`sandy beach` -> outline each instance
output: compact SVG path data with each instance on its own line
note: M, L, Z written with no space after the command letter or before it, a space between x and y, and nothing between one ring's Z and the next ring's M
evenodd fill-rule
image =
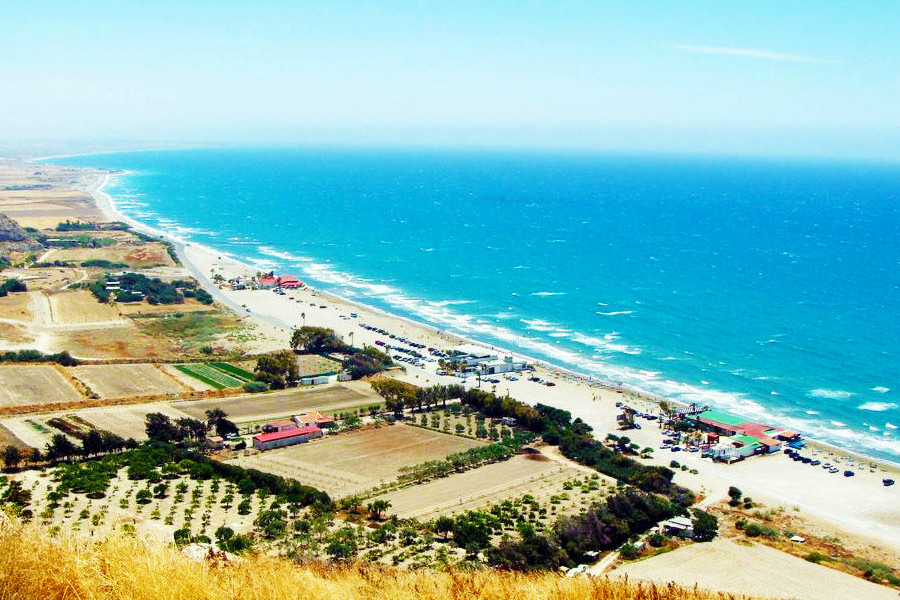
M828 524L833 531L900 550L900 489L882 486L882 477L900 478L897 466L824 446L811 446L808 452L843 469L852 467L858 475L851 478L792 461L783 454L755 457L730 465L699 458L701 454L675 453L658 448L664 436L655 421L642 421L642 428L626 434L642 447L654 448L652 462L668 466L673 458L699 473L677 470L675 481L703 494L707 503L725 499L729 485L741 488L745 495L770 507L784 507ZM468 341L419 323L352 302L313 288L290 290L283 296L268 290L235 290L220 288L211 279L217 274L226 279L256 275L257 269L214 250L150 228L118 212L112 199L102 190L110 175L99 174L91 191L108 219L126 222L145 233L164 237L175 243L185 267L222 303L243 317L253 320L269 337L272 349L287 347L291 329L307 324L331 328L355 346L372 345L385 336L361 327L362 322L432 347L444 348ZM553 388L528 381L526 376L514 381L501 377L498 385L481 381L481 386L532 404L539 402L568 410L592 426L599 439L616 430L617 400L648 412L657 410L651 399L634 395L630 391L606 387L590 379L547 364L537 363L537 376L557 384ZM462 382L460 378L436 375L434 362L421 367L407 366L402 378L418 385ZM464 382L468 387L480 384L471 376ZM500 356L508 353L495 349Z

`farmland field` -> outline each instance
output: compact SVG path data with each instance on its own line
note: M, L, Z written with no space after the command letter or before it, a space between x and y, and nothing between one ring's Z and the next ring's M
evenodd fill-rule
M148 242L141 246L129 245L119 245L96 248L64 248L57 250L50 256L49 260L61 261L78 263L89 260L106 260L119 263L126 263L132 268L148 267L158 265L173 266L174 263L168 253L165 246L157 242ZM108 234L102 237L113 237Z
M393 482L400 467L443 458L448 455L482 445L479 441L399 424L375 429L369 429L329 436L324 439L238 458L232 461L242 466L296 479L325 491L337 498L365 491L381 483Z
M33 318L33 313L30 307L31 299L29 294L23 293L14 293L0 298L0 318L10 319L22 321L31 321Z
M107 430L126 438L133 438L137 440L142 440L146 438L145 427L146 414L158 412L165 414L173 420L189 416L168 404L162 403L149 403L147 404L125 405L109 407L84 409L77 412L76 414L99 429Z
M10 365L0 367L0 408L7 407L82 401L82 397L74 387L53 366L37 365Z
M27 446L23 442L10 431L7 427L0 425L0 446L4 447L8 445L22 447Z
M179 394L185 390L171 378L160 371L155 365L147 364L127 364L125 365L92 365L73 368L72 373L80 380L86 384L103 399L141 396Z
M432 519L442 515L450 515L481 508L506 499L530 494L543 504L550 496L563 493L563 485L566 480L584 477L584 473L549 460L539 454L536 461L532 455L518 455L509 460L491 464L380 496L392 503L392 511L402 517L414 517L425 520Z
M331 359L317 355L298 355L297 358L300 377L303 377L332 371L337 372L341 372L341 364Z
M93 294L86 290L73 290L49 295L53 323L66 324L76 324L114 321L123 319L114 305L100 303Z
M239 367L237 367L229 363L221 362L210 363L210 365L220 371L222 371L236 378L251 381L255 379L255 374Z
M236 378L205 363L196 363L192 364L185 364L175 365L175 368L201 381L218 389L233 387L239 387L243 385L244 381Z
M179 403L177 408L197 418L204 418L205 411L215 408L222 408L235 422L243 422L278 418L314 410L326 412L376 404L383 402L380 397L375 396L367 384L353 384L336 385L312 390L293 389L260 394L245 395L224 399L212 399Z
M179 370L172 364L159 364L159 368L164 372L175 379L188 389L194 391L204 391L215 390L216 388L197 379Z

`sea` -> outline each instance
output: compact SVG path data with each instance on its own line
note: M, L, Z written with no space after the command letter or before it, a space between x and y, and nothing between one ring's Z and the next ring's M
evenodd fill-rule
M70 157L53 162L118 170L105 189L126 215L190 242L206 245L264 270L292 274L337 295L642 392L722 409L761 422L794 428L812 438L900 463L900 164L707 157L466 151L296 148L233 148L139 152Z

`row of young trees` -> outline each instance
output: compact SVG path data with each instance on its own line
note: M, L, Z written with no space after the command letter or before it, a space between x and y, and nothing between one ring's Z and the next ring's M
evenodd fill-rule
M445 459L428 461L414 465L400 467L397 481L402 484L409 483L418 483L460 472L486 464L508 459L514 455L515 451L512 447L499 443L488 444L488 445L471 448L462 452L450 454Z

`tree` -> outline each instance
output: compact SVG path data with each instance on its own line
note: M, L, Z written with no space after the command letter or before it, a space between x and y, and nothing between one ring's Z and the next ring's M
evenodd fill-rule
M399 418L402 414L404 407L415 404L416 398L416 386L411 384L393 379L379 379L370 383L373 390L385 399L386 408L391 411Z
M718 530L718 520L714 515L699 509L694 509L693 514L695 518L693 529L692 540L699 542L707 542L712 540L716 537Z
M86 456L93 456L100 453L104 450L104 442L102 434L95 429L91 429L81 441L82 445L82 453Z
M254 524L265 537L270 538L279 538L283 536L286 530L287 524L286 520L287 512L282 510L264 510L259 512Z
M345 350L347 347L337 335L333 329L320 327L308 326L304 326L293 330L290 342L291 348L304 352L318 354Z
M8 470L13 470L17 468L22 459L22 454L18 447L12 445L8 445L4 448L3 455L4 468Z
M182 441L183 437L181 429L173 423L169 417L162 413L148 413L145 419L145 430L148 437L151 441L155 441L167 443Z
M78 449L70 439L62 433L52 435L51 441L46 445L46 455L49 460L68 460L78 454Z
M381 520L383 513L391 507L391 502L383 499L377 499L367 504L367 508L369 511L372 518L376 520Z
M742 496L742 491L738 488L734 486L730 486L728 490L728 495L730 498L729 503L732 507L736 507L740 504L740 500Z
M350 513L356 513L362 505L363 501L361 495L352 495L345 498L341 500L340 504L342 508Z
M446 541L448 534L453 531L454 523L454 519L448 516L441 516L434 522L433 529L435 532L441 534L443 539Z
M206 411L207 424L210 429L214 429L219 436L224 437L238 433L238 428L233 422L227 419L227 413L220 408L215 408Z
M267 383L272 389L281 389L289 385L294 385L299 376L299 367L295 358L289 351L284 350L260 356L257 360L257 364L255 368L256 380Z
M203 438L206 434L206 427L205 423L197 419L189 418L178 418L175 423L178 428L180 438L197 441Z

